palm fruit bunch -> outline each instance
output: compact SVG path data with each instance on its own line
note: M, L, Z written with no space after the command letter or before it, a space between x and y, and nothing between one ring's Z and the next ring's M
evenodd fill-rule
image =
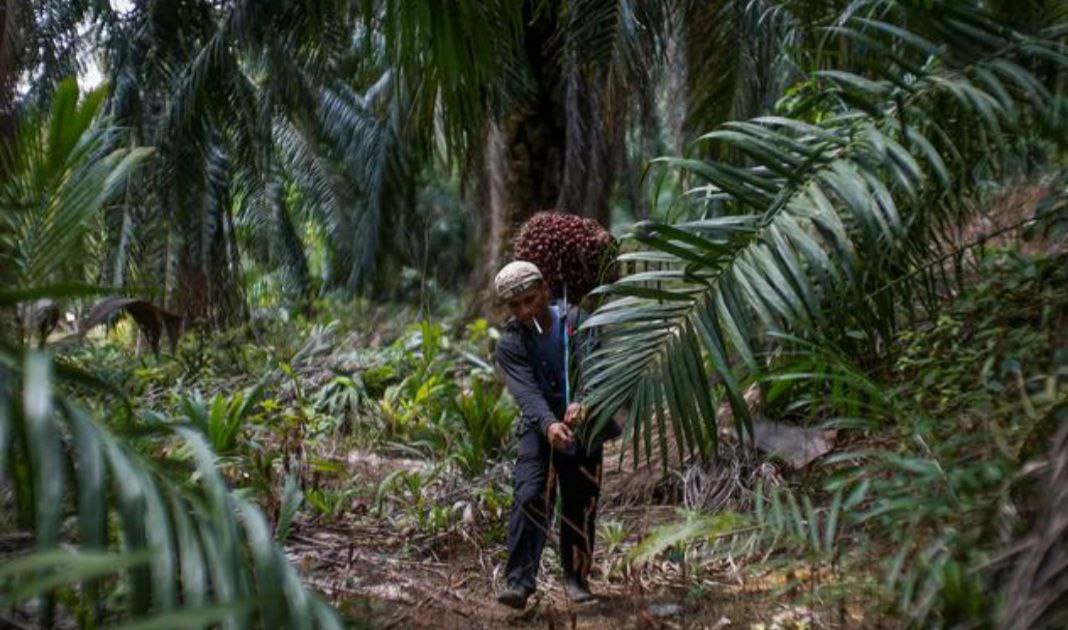
M554 298L561 298L566 284L568 301L577 301L598 286L614 280L616 271L614 262L618 252L618 242L595 220L556 211L542 211L535 214L523 224L514 239L513 248L515 259L531 262L537 266L548 283Z

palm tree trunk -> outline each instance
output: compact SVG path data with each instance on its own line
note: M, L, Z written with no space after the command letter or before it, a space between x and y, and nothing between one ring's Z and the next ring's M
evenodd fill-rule
M478 207L483 210L475 214L475 230L478 235L477 242L481 243L478 260L469 281L472 298L468 313L472 316L481 313L488 313L494 303L492 280L510 242L512 217L520 212L513 207L505 181L508 161L504 133L497 124L491 123L487 132L487 140L484 166L478 182Z
M17 0L7 0L0 4L0 142L6 141L15 131L14 95L20 69L20 54L21 40L19 28L21 17L21 2Z
M290 285L287 290L296 300L303 300L307 297L310 285L308 264L300 238L293 224L286 205L284 185L276 175L267 185L266 193L277 235L279 262L287 275Z
M128 259L133 229L131 209L128 205L123 205L121 223L119 227L118 243L112 255L112 264L110 278L111 285L115 287L123 287L125 280L125 270Z
M468 315L495 315L492 281L497 270L511 258L511 240L519 226L536 211L552 209L594 218L607 227L610 220L608 200L619 167L624 117L613 111L614 104L608 97L612 84L604 73L581 68L578 60L560 60L556 11L536 11L528 2L523 45L535 88L527 102L487 129L485 148L477 175L475 231L479 249L478 261L470 278Z
M471 301L468 311L469 315L493 313L495 301L492 280L497 270L511 258L511 242L517 228L537 211L556 208L562 192L562 166L565 148L564 135L549 108L536 108L514 115L504 123L491 125L487 133L487 145L478 184L478 206L481 210L476 216L475 226L479 248L478 261L470 280Z

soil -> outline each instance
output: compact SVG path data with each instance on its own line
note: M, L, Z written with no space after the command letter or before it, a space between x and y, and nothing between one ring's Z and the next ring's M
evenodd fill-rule
M350 526L344 529L323 529L295 533L290 550L299 556L298 564L313 586L329 597L344 614L373 628L496 628L506 626L564 628L696 628L749 627L751 621L761 618L755 593L739 593L737 588L712 589L697 596L681 579L663 579L647 587L640 582L605 581L603 574L590 576L598 601L575 606L564 596L557 572L539 578L539 588L524 611L516 611L496 603L495 596L503 558L480 553L471 541L454 540L457 549L449 558L405 558L411 554L402 540L368 526ZM543 567L548 568L555 564L555 555L547 551Z
M839 619L822 619L806 607L794 606L783 584L794 577L783 573L753 579L731 570L696 577L683 575L675 562L634 569L626 564L623 551L598 549L590 585L599 598L596 602L574 605L563 594L555 552L547 545L537 589L524 611L516 611L497 603L494 595L501 584L505 550L500 541L487 543L480 523L434 535L400 529L358 499L350 512L332 523L308 522L298 524L288 541L287 550L306 580L358 625L374 628L490 628L511 627L568 628L798 628L831 626L856 627L858 618L841 611ZM621 522L631 543L638 540L654 525L677 518L676 506L623 504L605 496L599 520ZM412 465L412 460L352 455L364 483ZM632 483L634 474L607 470L605 489L621 486L613 476L624 475Z

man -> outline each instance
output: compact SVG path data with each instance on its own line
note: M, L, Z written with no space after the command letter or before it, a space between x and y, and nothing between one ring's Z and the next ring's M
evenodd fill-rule
M551 305L549 288L536 265L518 260L505 266L494 279L497 294L507 305L512 315L497 346L496 360L508 389L521 409L521 418L517 426L518 456L514 471L514 497L508 532L507 586L498 594L498 602L521 610L533 592L557 485L561 494L560 555L567 596L576 603L593 600L587 580L592 558L597 503L600 489L602 452L599 438L590 445L579 444L574 433L586 410L578 401L567 404L565 390L565 334L572 357L568 364L578 366L593 340L587 335L575 335L580 313L576 307L564 314L560 304ZM618 435L618 427L610 424L607 437Z

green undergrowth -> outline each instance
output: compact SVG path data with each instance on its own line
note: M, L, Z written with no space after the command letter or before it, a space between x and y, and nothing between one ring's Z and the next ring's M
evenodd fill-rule
M499 332L482 319L464 324L424 320L414 310L398 305L339 304L324 300L311 313L260 321L218 334L194 330L183 336L177 348L157 355L138 351L137 331L132 322L120 321L101 342L80 346L61 344L61 352L68 361L116 385L130 400L130 413L108 415L113 429L134 439L157 426L188 426L202 433L218 458L220 469L239 494L257 501L274 520L281 516L286 479L295 478L300 491L303 519L333 521L352 518L370 510L404 528L432 535L456 529L477 516L484 523L487 540L503 539L503 530L495 524L506 512L510 500L500 464L512 454L515 406L492 369L492 349ZM404 463L399 469L362 470L359 460L365 456ZM108 402L91 398L86 402L105 412Z
M120 320L101 336L84 343L62 338L51 345L58 362L91 375L112 392L111 396L69 380L56 382L57 392L82 406L137 457L149 463L161 482L192 491L202 482L203 470L189 466L190 448L172 436L197 436L234 500L259 507L279 544L295 531L324 524L346 527L367 519L391 524L403 536L401 553L422 553L464 530L481 537L488 545L502 542L510 496L504 462L512 456L515 406L492 369L492 349L498 332L483 319L467 323L426 319L413 309L398 305L343 304L325 300L306 313L251 323L222 333L188 330L177 346L152 355L130 321ZM122 600L123 581L107 581L103 601ZM0 520L0 536L15 536L27 523ZM76 603L74 590L58 593Z
M823 624L888 623L944 627L996 626L1016 557L1011 552L1034 528L1044 479L1042 466L1050 440L1065 416L1068 362L1063 336L1068 310L1068 268L1065 256L1027 256L1013 249L994 249L982 256L967 289L948 302L943 311L902 324L891 347L880 357L848 357L827 340L782 337L783 345L761 378L767 417L837 431L837 449L804 471L785 474L783 483L759 483L732 513L689 512L676 524L663 526L629 551L631 560L642 562L664 557L686 565L695 585L709 575L740 573L765 597L768 590L805 607Z

